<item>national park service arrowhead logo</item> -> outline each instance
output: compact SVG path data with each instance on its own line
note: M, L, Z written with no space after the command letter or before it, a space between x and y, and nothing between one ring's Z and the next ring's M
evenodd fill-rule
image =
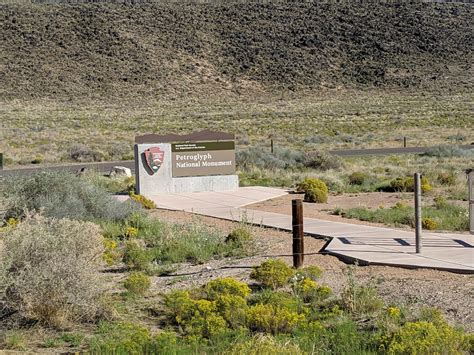
M146 162L152 173L153 174L157 172L161 166L163 162L165 152L161 149L158 147L154 147L147 149L144 153L146 161Z

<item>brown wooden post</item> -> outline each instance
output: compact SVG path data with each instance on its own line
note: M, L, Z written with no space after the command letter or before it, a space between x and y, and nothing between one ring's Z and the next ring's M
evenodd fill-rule
M3 170L4 164L4 158L3 153L0 153L0 170Z
M273 140L272 138L270 144L271 142L271 152L273 155L274 151L274 145Z
M422 223L421 200L421 175L418 173L414 173L414 191L415 213L415 239L416 253L421 253L422 245Z
M292 221L293 243L293 265L295 268L299 268L303 266L304 258L304 240L303 217L303 205L301 199L293 199L292 202Z
M407 146L407 140L405 136L403 138L403 143L405 149Z

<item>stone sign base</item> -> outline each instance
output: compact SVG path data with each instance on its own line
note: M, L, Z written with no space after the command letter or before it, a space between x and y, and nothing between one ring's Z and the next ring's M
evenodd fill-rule
M213 191L229 191L238 189L239 185L239 180L237 175L220 175L202 176L180 177L173 177L172 170L172 152L170 143L152 143L148 144L135 144L135 155L136 193L147 196L151 196L155 194L164 193L198 192ZM158 167L156 171L151 170L146 158L145 154L150 148L159 149L162 158L161 162L157 161Z

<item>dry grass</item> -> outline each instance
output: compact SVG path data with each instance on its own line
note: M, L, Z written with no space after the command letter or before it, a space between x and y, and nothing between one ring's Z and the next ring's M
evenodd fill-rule
M427 146L441 144L468 144L474 140L474 133L470 119L472 94L438 95L433 94L365 92L327 92L297 97L287 97L283 99L273 96L262 96L257 99L190 99L177 101L169 100L88 101L69 103L57 101L3 101L0 106L1 128L0 150L5 153L7 164L28 164L37 157L44 162L71 161L70 149L79 143L86 143L89 148L97 153L92 155L104 160L131 159L134 136L150 132L169 133L182 133L206 128L236 133L238 146L242 148L249 144L269 146L269 136L273 135L276 146L294 147L305 150L336 149L374 147L402 147L404 135L408 137L408 146Z

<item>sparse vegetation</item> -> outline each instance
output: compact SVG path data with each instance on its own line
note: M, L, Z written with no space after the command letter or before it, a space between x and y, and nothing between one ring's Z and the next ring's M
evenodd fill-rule
M139 206L132 201L120 202L114 198L103 189L94 185L87 180L66 172L41 172L32 176L12 179L6 181L4 191L6 203L6 218L19 218L29 211L42 212L44 216L59 218L69 218L81 220L90 220L99 219L115 221L124 220L139 211Z
M430 230L465 231L469 229L468 213L467 209L459 206L448 203L439 204L435 202L434 206L426 206L422 207L422 216L424 217L422 222L423 228ZM370 209L363 207L352 208L345 210L338 210L333 212L348 218L352 218L366 221L398 226L403 225L414 227L414 211L413 207L399 204L391 208L386 208Z

